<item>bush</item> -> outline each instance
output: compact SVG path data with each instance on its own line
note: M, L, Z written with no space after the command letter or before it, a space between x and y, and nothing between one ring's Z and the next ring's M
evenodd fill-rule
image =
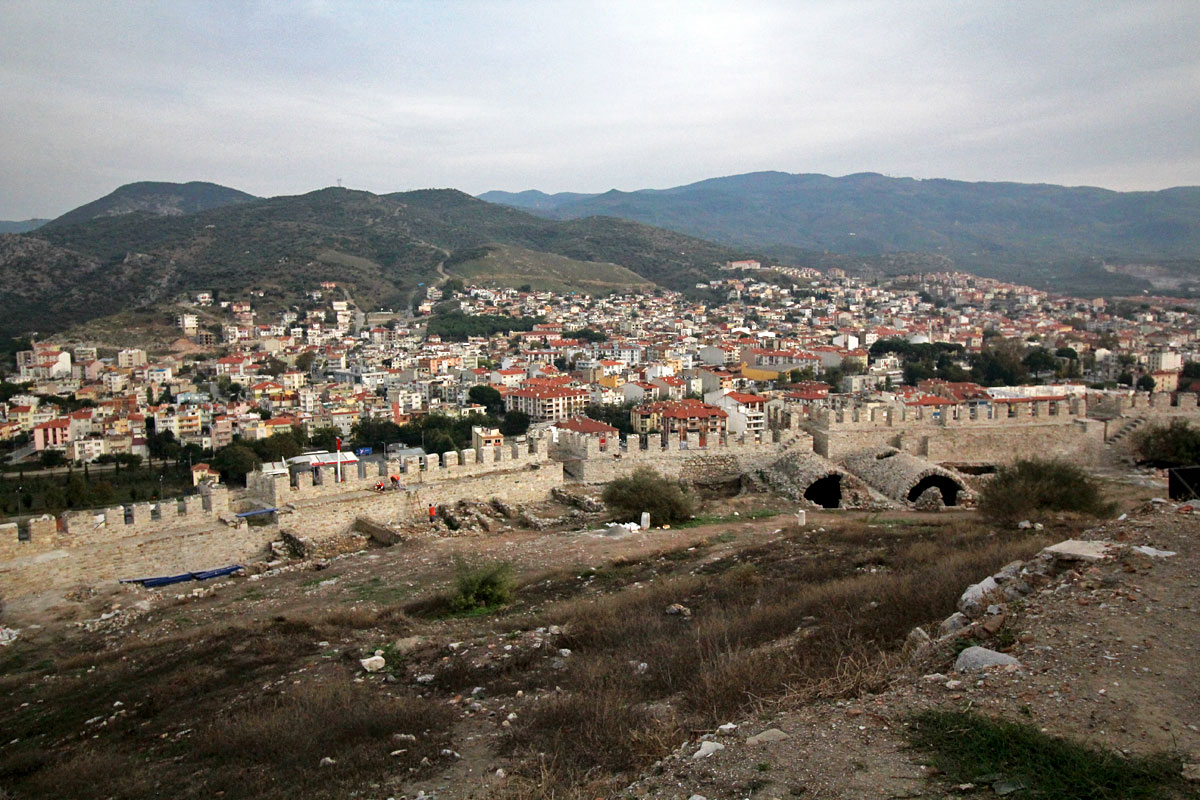
M511 565L506 562L501 562L478 567L471 567L460 560L457 564L457 573L454 593L449 602L450 609L455 613L466 613L474 611L499 608L512 602L515 594L515 581Z
M1166 426L1155 425L1136 432L1132 440L1134 449L1139 460L1162 466L1187 466L1200 464L1200 428L1194 427L1184 420L1176 419Z
M1029 516L1036 512L1052 511L1073 512L1099 517L1111 515L1115 509L1115 504L1104 500L1098 483L1083 470L1066 462L1055 460L1022 460L998 470L995 476L981 491L978 504L981 512L994 521L1008 524Z
M648 511L653 524L659 525L680 522L691 517L693 506L692 500L677 483L647 467L640 467L628 476L612 481L603 492L602 499L618 518L629 520L639 518L642 512Z

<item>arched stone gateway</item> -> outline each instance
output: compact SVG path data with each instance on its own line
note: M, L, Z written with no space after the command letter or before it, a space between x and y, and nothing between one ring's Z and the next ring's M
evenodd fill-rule
M930 508L957 506L971 496L964 480L954 472L894 448L886 448L881 450L865 450L848 455L843 462L847 470L890 498L912 506Z

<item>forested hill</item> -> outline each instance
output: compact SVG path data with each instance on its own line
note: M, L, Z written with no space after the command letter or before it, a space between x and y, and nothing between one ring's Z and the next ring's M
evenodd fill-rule
M1101 269L1099 262L1167 262L1195 258L1200 249L1200 187L1183 187L1151 192L1117 192L1098 188L1014 183L977 183L948 180L920 180L863 173L843 177L775 172L761 172L712 179L664 190L614 191L596 195L490 192L480 197L563 219L602 214L634 220L733 245L782 253L809 251L871 256L902 252L920 252L949 257L956 267L982 273L1068 287L1081 279L1080 268Z
M558 222L482 201L455 190L426 190L385 195L331 188L302 195L253 200L194 213L165 216L143 211L94 218L71 225L61 219L26 235L2 237L0 246L0 332L10 334L35 330L46 333L125 309L171 300L182 292L204 290L233 293L254 289L266 292L262 305L290 302L321 281L332 280L345 285L362 308L395 307L408 303L417 284L437 279L437 266L461 249L496 244L623 266L656 283L682 290L710 277L723 262L752 254L625 220L599 217Z
M178 216L256 200L253 195L213 183L203 182L175 183L163 182L136 182L119 187L110 194L72 210L45 224L49 226L72 225L103 217L119 216L134 213L142 213L161 216Z

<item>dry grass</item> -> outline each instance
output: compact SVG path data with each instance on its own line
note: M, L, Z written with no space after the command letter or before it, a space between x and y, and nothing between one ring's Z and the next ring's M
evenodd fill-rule
M872 528L854 523L814 544L799 534L760 548L751 548L698 570L598 598L590 597L563 602L545 611L543 622L561 624L567 632L561 644L574 652L568 668L553 677L564 690L515 724L509 744L514 755L544 753L565 786L597 774L629 772L663 756L679 738L680 729L709 727L771 704L859 694L885 686L899 649L910 630L949 615L962 588L1012 560L1027 557L1046 543L1040 538L999 538L968 522L952 532L938 526L921 533ZM691 618L663 613L674 602L692 610ZM631 666L642 662L649 666L641 674Z
M405 770L418 765L422 758L436 759L440 748L446 743L452 713L441 704L415 697L394 697L380 693L377 689L344 683L340 678L330 683L306 683L278 695L258 698L231 714L223 715L197 732L191 744L197 760L214 765L207 789L230 796L258 797L275 796L311 796L315 792L329 793L333 783L347 789L392 770ZM395 733L415 735L418 741L404 744L405 753L395 757L389 754L396 746L390 737ZM325 756L336 760L334 767L322 768L318 765Z
M344 670L330 663L332 679L323 683L317 670L297 679L278 680L301 665L312 664L321 631L303 620L277 618L267 623L191 629L185 634L96 653L61 643L51 651L54 658L6 675L5 687L12 710L0 720L0 785L23 797L160 797L167 793L185 797L280 797L343 796L349 787L399 768L416 767L424 756L434 757L447 740L452 715L443 705L416 697L392 697L373 688L348 684ZM392 733L411 733L419 737L401 757L392 757ZM316 771L324 755L339 760L335 769Z
M375 783L381 796L404 793L398 781L445 766L436 756L455 724L448 698L482 685L493 698L523 690L536 698L513 722L503 746L515 765L498 798L607 796L622 777L660 758L694 730L779 704L859 694L885 685L907 632L948 615L963 586L1047 543L1043 538L993 534L967 517L927 521L840 518L828 532L797 531L756 546L716 534L708 541L588 570L567 568L515 576L519 586L514 604L486 618L433 619L420 615L422 600L401 605L367 601L300 608L261 622L239 617L144 641L131 636L97 653L87 636L28 649L22 641L0 656L0 686L10 711L0 718L0 785L22 797L213 797L342 797ZM479 639L555 623L566 631L554 644L574 651L560 669L550 669L555 650L524 648L503 659L444 658L444 642ZM350 681L360 653L415 632L429 644L405 656L413 669L437 675L430 687ZM663 613L673 602L689 607L691 617ZM412 733L418 744L395 745L393 733ZM334 642L347 658L333 660L322 641ZM325 755L338 761L332 769L317 767ZM563 691L536 693L534 688L555 686Z

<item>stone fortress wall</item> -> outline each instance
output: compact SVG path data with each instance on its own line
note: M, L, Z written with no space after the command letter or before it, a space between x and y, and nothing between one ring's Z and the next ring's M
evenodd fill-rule
M557 444L551 448L551 456L563 462L566 475L579 482L595 484L608 483L640 467L648 467L673 478L699 483L733 480L743 474L765 468L776 460L789 448L812 451L812 437L802 431L766 430L758 440L752 436L708 437L702 445L699 433L690 433L683 439L653 435L639 435L607 438L602 445L597 437L560 430Z
M609 439L602 446L597 438L562 431L556 444L532 438L527 444L408 457L382 467L356 463L339 480L333 467L291 477L250 474L245 493L205 486L198 495L160 504L142 503L0 525L0 598L11 598L51 589L212 568L257 558L284 526L314 540L346 533L360 515L383 522L410 522L424 517L428 506L497 497L512 504L542 501L567 480L603 484L642 466L697 483L727 480L772 466L785 456L814 453L848 469L848 459L864 451L896 450L915 475L939 463L1006 463L1021 457L1055 455L1085 464L1098 463L1105 440L1140 419L1200 418L1195 395L1138 393L1127 396L998 404L973 411L964 407L853 407L809 410L773 401L768 407L769 429L758 438L726 436L701 443L698 435L667 441L657 436ZM234 512L256 508L278 508L277 521L270 525L252 528ZM380 480L389 485L392 474L400 478L401 491L371 491ZM907 497L894 487L875 487L892 497Z

